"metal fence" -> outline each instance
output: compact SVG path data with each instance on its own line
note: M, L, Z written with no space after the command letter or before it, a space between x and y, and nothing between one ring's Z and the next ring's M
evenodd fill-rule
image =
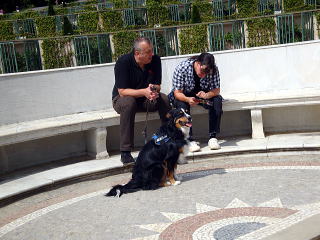
M112 62L112 53L110 43L109 34L100 34L95 36L87 36L75 37L73 40L75 52L76 64L78 66L97 64Z
M15 50L13 42L7 42L5 43L0 43L0 56L1 72L4 73L13 73L18 71L18 69L16 57Z
M126 27L127 26L146 25L147 25L147 9L143 8L126 8L128 9L123 9L122 12L123 21Z
M313 12L304 12L306 13L301 13L301 23L302 37L302 41L305 41L314 40L314 27L313 16Z
M233 45L235 49L245 48L245 37L244 26L244 22L242 21L235 21L234 23L233 21L232 27L233 41Z
M0 68L2 73L9 73L29 71L40 70L42 69L42 65L39 44L39 42L35 40L27 40L29 41L15 42L16 43L10 42L0 43Z
M210 51L220 51L225 49L224 31L222 23L218 23L214 24L210 24L208 25L209 41L209 47Z
M287 15L277 16L277 31L278 43L281 44L290 43L294 42L294 27L293 16L294 15L291 14Z
M151 41L154 47L154 53L162 57L163 56L172 56L177 55L179 54L178 45L177 29L175 28L166 28L168 29L154 30L148 30L142 31L141 30L140 35L144 37L148 37Z
M174 4L168 5L169 15L169 17L172 21L183 22L189 21L191 17L191 4L187 3L183 4Z
M258 11L261 13L267 13L268 11L272 13L273 13L277 11L281 11L282 9L282 1L280 0L259 0L258 7Z
M24 19L22 20L18 20L14 21L13 26L14 34L18 35L17 36L17 39L26 38L36 37L36 29L35 24L33 19Z

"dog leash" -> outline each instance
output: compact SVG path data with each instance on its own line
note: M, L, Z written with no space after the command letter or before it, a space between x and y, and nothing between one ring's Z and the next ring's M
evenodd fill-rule
M144 142L146 145L147 141L147 126L149 111L149 104L150 100L148 100L147 103L146 115L145 124L144 131L143 129L142 134L144 137Z
M151 101L154 101L152 100L147 100L146 115L145 124L144 131L143 129L142 133L144 137L144 142L146 145L147 141L147 126L149 111L149 105ZM157 90L156 87L152 86L154 87L151 87L152 92L153 91L156 91Z

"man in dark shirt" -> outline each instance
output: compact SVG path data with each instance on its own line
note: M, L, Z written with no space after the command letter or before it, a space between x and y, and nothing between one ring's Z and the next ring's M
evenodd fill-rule
M139 38L134 41L133 51L131 53L123 55L117 60L114 71L115 75L115 84L112 95L113 106L116 112L120 114L120 142L121 160L123 164L134 162L131 152L133 148L134 138L134 122L136 112L145 111L154 111L158 110L162 122L166 122L166 113L170 110L170 105L167 96L160 92L162 74L160 57L153 54L153 46L149 39L145 38Z

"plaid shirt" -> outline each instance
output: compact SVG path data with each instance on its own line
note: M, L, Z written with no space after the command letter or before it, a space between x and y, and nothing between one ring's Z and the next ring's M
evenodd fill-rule
M194 69L193 64L195 60L193 59L188 59L186 60L181 62L175 69L172 82L173 88L171 92L170 92L168 96L171 103L173 103L174 99L174 93L173 95L174 90L183 90L184 93L192 92L194 90L195 86L194 73ZM206 92L217 88L220 88L220 78L218 69L217 67L215 75L208 75L200 80L200 88L204 91Z

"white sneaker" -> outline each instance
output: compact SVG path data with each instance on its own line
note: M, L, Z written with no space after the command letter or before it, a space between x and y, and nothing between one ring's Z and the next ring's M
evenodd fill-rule
M221 148L219 144L217 139L216 138L212 138L208 141L208 145L211 150L216 150Z
M189 143L189 152L195 152L200 150L200 147L198 142L192 141L190 142Z

